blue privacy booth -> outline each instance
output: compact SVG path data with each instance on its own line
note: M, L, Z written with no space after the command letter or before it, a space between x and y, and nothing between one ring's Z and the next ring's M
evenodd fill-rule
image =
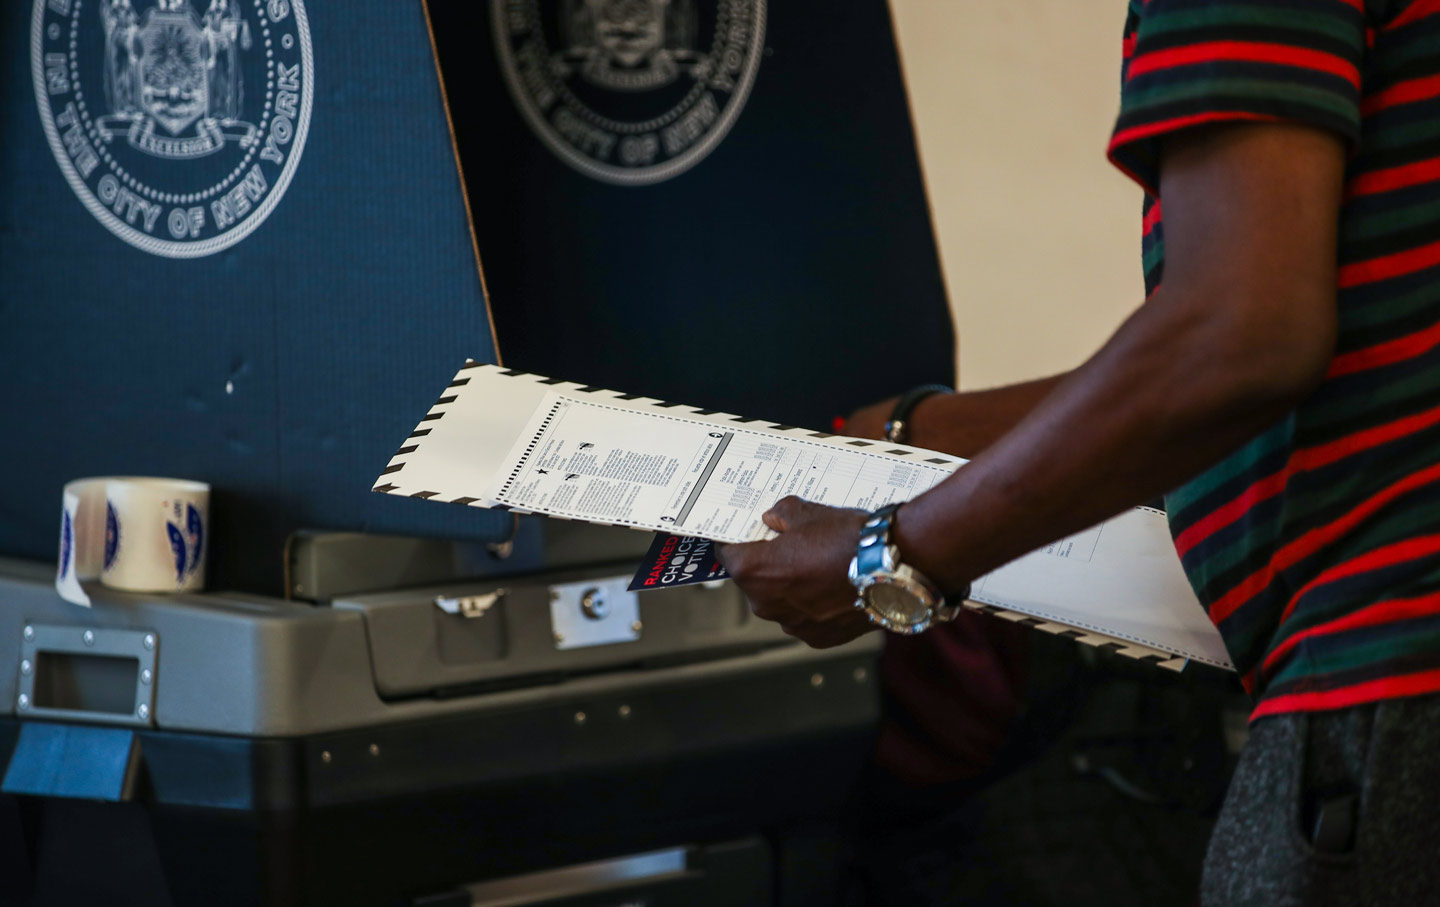
M822 430L856 405L953 374L953 341L886 5L880 0L842 0L819 11L752 0L678 0L644 3L421 0L16 0L0 11L0 472L0 904L828 904L840 877L837 823L879 721L875 639L817 653L754 618L732 585L642 595L634 639L561 652L553 639L590 590L633 572L649 540L640 533L518 521L508 514L371 493L381 469L466 358ZM212 485L207 593L134 594L92 586L90 609L63 602L53 584L62 485L90 475L171 475Z

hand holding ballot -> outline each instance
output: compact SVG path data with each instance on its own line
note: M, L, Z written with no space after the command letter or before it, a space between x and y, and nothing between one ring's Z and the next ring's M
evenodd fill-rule
M762 516L766 525L780 534L772 540L720 546L718 552L721 561L746 594L756 616L779 623L785 632L817 648L828 648L847 642L876 627L854 606L856 591L847 578L847 571L867 515L862 511L825 506L786 496Z

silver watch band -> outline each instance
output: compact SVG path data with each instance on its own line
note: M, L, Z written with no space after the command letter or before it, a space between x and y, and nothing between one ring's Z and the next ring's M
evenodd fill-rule
M877 508L863 526L855 557L851 560L849 576L857 591L856 608L864 612L872 622L892 632L908 635L922 632L935 624L952 619L958 609L947 603L938 587L918 570L900 562L898 548L890 542L895 519L900 503Z

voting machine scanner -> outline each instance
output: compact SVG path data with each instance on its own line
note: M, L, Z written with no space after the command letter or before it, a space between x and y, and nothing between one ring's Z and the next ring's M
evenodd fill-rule
M60 600L46 564L0 560L0 832L9 854L0 858L0 903L69 904L93 897L117 904L410 904L439 894L485 904L486 885L523 876L533 904L550 904L545 893L586 866L669 852L656 880L632 879L637 892L675 890L663 904L764 904L734 892L774 888L784 829L830 817L867 756L878 717L874 638L825 652L808 649L754 618L734 584L700 585L657 593L625 593L634 561L381 592L316 603L225 593L151 596L96 590L89 610Z

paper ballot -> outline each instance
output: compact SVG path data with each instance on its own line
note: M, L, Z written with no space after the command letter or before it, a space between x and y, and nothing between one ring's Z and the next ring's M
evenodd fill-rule
M779 499L793 494L823 504L869 510L920 495L965 465L962 459L909 446L830 435L468 362L386 467L374 490L472 506L493 507L728 542L756 541L775 535L760 518ZM971 604L1057 632L1096 642L1165 660L1195 659L1230 668L1223 644L1184 578L1162 513L1141 507L1013 562L975 582Z
M756 541L774 536L760 518L777 500L792 494L823 504L872 510L893 501L911 499L946 478L961 461L909 462L915 452L841 446L814 438L794 437L734 423L728 425L685 417L666 411L620 407L602 400L551 391L545 395L487 490L487 497L513 508L571 518L675 532L727 542Z

